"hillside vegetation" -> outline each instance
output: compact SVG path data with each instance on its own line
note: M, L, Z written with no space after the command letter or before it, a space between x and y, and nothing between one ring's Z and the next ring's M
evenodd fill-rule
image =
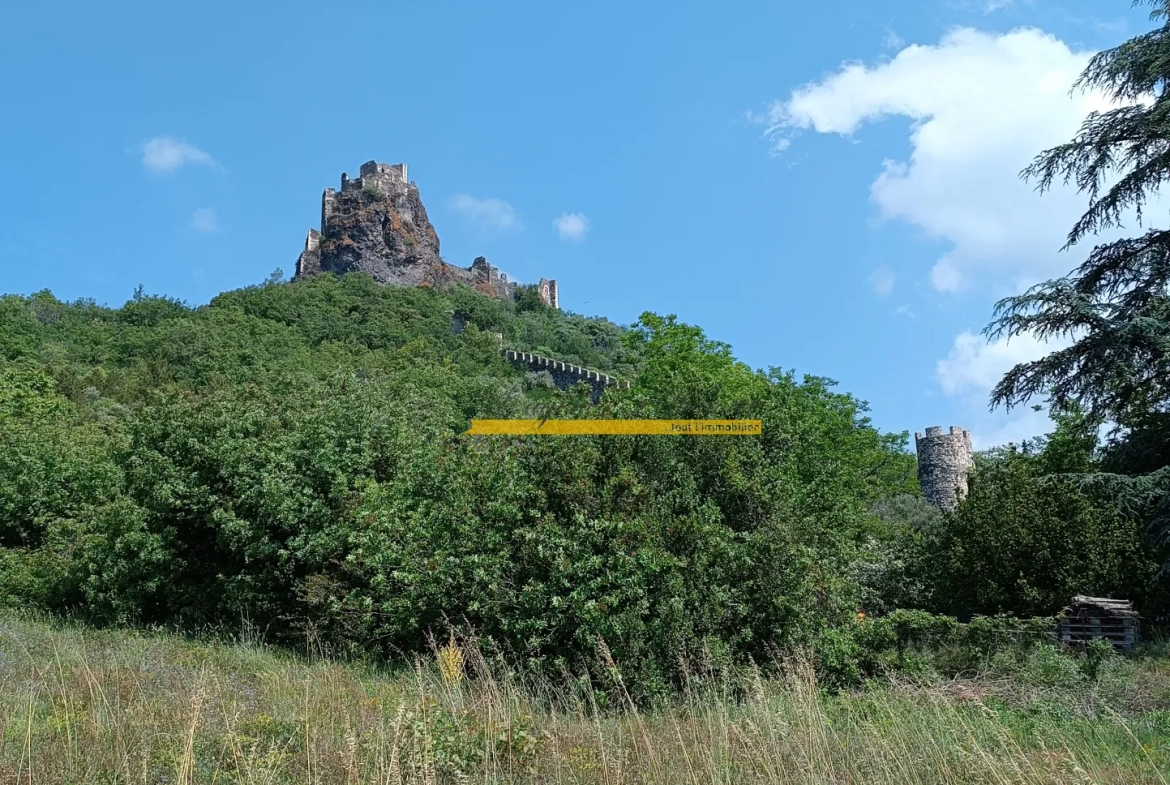
M915 464L903 434L881 434L868 423L864 404L821 378L750 369L697 328L648 313L630 328L547 309L531 296L505 303L470 290L382 287L357 274L249 287L197 308L139 292L121 308L57 301L48 293L0 300L0 603L75 615L97 624L163 625L183 630L236 629L243 620L272 642L303 649L306 640L337 656L378 660L426 650L428 637L476 634L531 672L605 674L604 648L640 700L676 688L695 664L733 668L798 649L809 650L825 683L847 686L891 667L891 655L909 635L938 638L953 620L910 614L891 636L860 632L856 619L908 609L956 614L1051 615L1075 592L1120 593L1154 617L1165 605L1158 546L1145 536L1142 519L1059 479L1062 465L1093 465L1096 443L1083 417L1063 413L1051 440L985 458L967 503L946 522L917 496ZM747 438L566 437L461 437L476 417L758 418L764 435ZM609 391L599 406L574 390L560 392L503 360L502 342L633 378L631 390ZM453 312L470 320L458 336L450 328Z
M866 423L863 405L820 379L751 370L699 330L648 314L632 330L551 311L530 300L507 304L472 292L380 287L362 275L260 285L222 295L201 309L140 293L119 309L56 301L49 293L0 299L0 599L104 622L176 625L184 630L238 624L243 617L272 640L299 646L308 634L339 655L382 656L425 647L425 636L452 625L477 631L532 667L579 667L603 641L646 690L676 680L681 661L699 656L766 659L772 647L809 643L856 616L861 585L850 577L859 546L870 539L867 503L916 488L904 435L881 434ZM649 437L461 438L472 416L753 417L764 421L762 438L653 439ZM574 392L550 391L503 361L497 331L511 344L635 378L635 386L595 406ZM473 326L452 336L451 312L467 314Z

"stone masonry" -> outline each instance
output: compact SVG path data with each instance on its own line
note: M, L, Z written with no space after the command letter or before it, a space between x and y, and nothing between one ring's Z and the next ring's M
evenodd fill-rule
M559 308L559 302L557 290L557 281L541 278L538 284L538 291L541 301L554 308Z
M440 254L439 239L422 203L417 185L408 180L406 163L393 165L370 161L360 166L360 176L352 180L343 172L339 191L329 187L322 193L321 230L309 229L304 248L297 261L295 278L304 279L325 272L341 274L356 271L364 272L380 283L407 286L437 286L454 282L464 283L492 296L512 298L517 286L483 257L477 257L468 269L444 262ZM556 280L541 279L537 288L543 303L559 308Z
M918 459L918 475L921 488L927 501L941 509L952 510L967 493L969 472L973 466L973 452L971 444L970 432L953 425L948 433L944 433L942 427L934 426L926 428L926 433L916 432L916 448Z
M606 387L612 386L624 389L630 387L630 383L597 371L591 370L539 355L511 350L505 350L505 356L510 362L528 367L532 371L547 371L551 376L555 385L562 390L566 390L583 380L591 386L591 396L594 403L600 400L601 395Z

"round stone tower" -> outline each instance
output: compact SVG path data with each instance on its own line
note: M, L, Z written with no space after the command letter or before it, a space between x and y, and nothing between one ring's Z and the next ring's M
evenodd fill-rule
M973 466L973 453L969 431L952 425L949 433L944 433L941 427L927 427L925 435L916 432L916 448L918 459L918 475L922 491L927 501L937 507L948 510L954 509L961 498L967 493L969 472Z

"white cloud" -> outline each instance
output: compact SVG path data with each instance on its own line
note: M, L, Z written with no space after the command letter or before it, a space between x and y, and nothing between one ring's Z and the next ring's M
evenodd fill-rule
M577 241L583 240L590 227L590 222L582 213L564 213L553 222L561 239Z
M209 154L181 140L166 136L161 136L150 139L140 147L143 154L142 163L151 171L162 173L174 171L189 163L196 163L214 166L215 161Z
M945 394L955 399L970 426L976 447L980 449L1034 437L1050 430L1051 424L1045 411L1035 412L1030 405L1018 407L1010 412L1000 411L992 413L987 410L991 389L1017 364L1034 361L1071 344L1068 338L1045 343L1028 334L990 341L970 331L962 331L955 339L947 358L937 362L936 371L939 384Z
M893 291L895 280L895 274L888 266L882 266L873 271L869 277L868 281L873 292L880 297L888 296Z
M902 316L908 318L915 318L915 313L908 305L902 304L894 311L895 315Z
M1037 29L1023 28L999 35L964 28L951 31L935 45L912 45L874 64L848 63L821 80L802 86L770 107L768 119L774 154L791 146L801 131L839 135L853 141L860 128L894 116L910 119L910 151L904 160L877 161L869 195L881 219L902 221L945 243L947 250L922 271L937 292L954 292L966 289L997 298L1047 278L1062 275L1080 263L1091 246L1133 232L1138 222L1125 215L1125 230L1109 230L1087 240L1069 255L1059 253L1069 230L1088 206L1087 196L1059 183L1042 196L1018 175L1041 151L1069 141L1091 111L1111 108L1102 93L1069 92L1091 56ZM988 412L988 393L1010 368L1068 345L1044 344L1027 336L989 343L969 332L962 332L936 368L936 380L982 447L1043 433L1050 425L1045 415L1025 406L1009 411ZM1159 214L1166 204L1155 197L1147 206L1147 215ZM1008 4L995 0L981 4L990 13Z
M882 44L883 48L892 49L900 49L905 45L905 40L895 31L891 28L887 27Z
M191 227L197 231L208 233L217 231L219 227L217 216L213 207L195 209L191 219Z
M507 202L498 198L489 198L481 199L465 194L458 194L452 198L451 203L452 208L463 215L475 224L485 227L498 230L515 229L520 227L520 223L512 206Z
M939 361L937 365L938 380L945 394L952 396L975 392L984 397L999 381L1005 373L1017 364L1039 359L1057 348L1055 344L1046 344L1029 335L1016 336L1010 340L1004 339L990 341L969 331L963 331L956 337L947 358Z
M982 415L972 417L976 424L971 430L974 450L983 450L1012 443L1019 445L1026 440L1041 436L1052 431L1053 424L1046 409L1034 410L1029 406L1013 412L1010 416L1004 415L997 416L988 414L985 409Z
M794 90L788 100L773 103L769 115L771 136L778 150L789 146L795 133L806 130L849 137L865 125L893 116L911 118L911 151L907 161L885 160L869 192L881 218L902 220L950 243L951 249L936 262L929 279L938 291L957 291L978 282L985 287L1026 284L1068 271L1077 260L1058 253L1066 234L1088 203L1075 189L1059 187L1042 196L1017 176L1038 152L1071 139L1089 110L1107 107L1101 94L1068 94L1092 53L1072 51L1066 44L1036 29L1019 29L1001 36L961 28L948 33L937 45L912 45L901 50L893 59L873 65L848 64L826 78Z

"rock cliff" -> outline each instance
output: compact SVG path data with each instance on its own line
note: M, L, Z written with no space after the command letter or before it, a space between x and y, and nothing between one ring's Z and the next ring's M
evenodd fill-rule
M296 278L305 278L324 272L340 274L356 271L364 272L380 283L405 286L438 285L453 282L462 282L492 296L513 297L517 286L482 257L477 257L469 268L448 264L441 257L439 239L428 217L416 184L408 180L406 164L390 165L371 161L361 166L359 178L351 180L343 172L340 191L327 187L322 198L321 230L310 229L296 268ZM556 282L542 278L537 288L541 299L551 307L559 307Z

